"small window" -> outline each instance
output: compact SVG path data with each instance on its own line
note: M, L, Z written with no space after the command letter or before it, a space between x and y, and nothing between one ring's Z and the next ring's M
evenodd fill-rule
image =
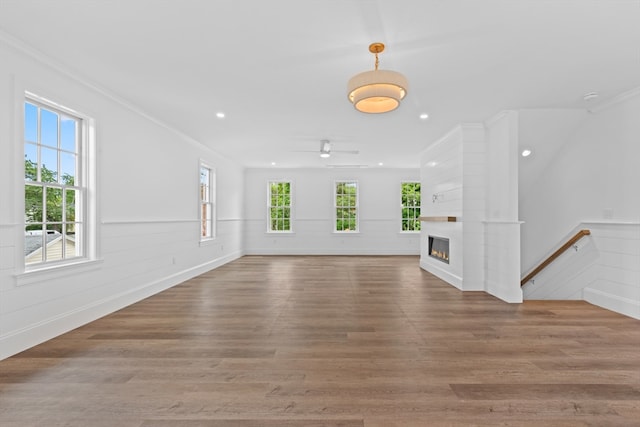
M335 232L358 232L358 205L359 201L358 192L358 183L355 181L335 181L334 196L335 228Z
M404 232L419 232L421 224L419 219L420 215L421 195L421 186L420 182L401 182L401 230Z
M27 97L24 104L24 204L25 234L24 251L26 268L55 263L63 263L92 255L93 241L87 241L89 226L88 221L91 217L87 203L89 187L90 166L88 159L88 134L86 120L62 107L53 106L44 100Z
M199 197L200 201L199 205L200 221L200 240L207 240L215 238L215 174L212 168L201 162L200 167L199 192Z
M292 232L292 227L291 218L292 202L291 191L292 187L291 182L285 181L269 181L268 205L269 225L268 232Z

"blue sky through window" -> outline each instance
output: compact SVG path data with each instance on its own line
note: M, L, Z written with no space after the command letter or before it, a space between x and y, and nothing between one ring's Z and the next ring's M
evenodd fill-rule
M25 101L24 131L25 145L24 149L25 159L42 166L55 173L55 178L64 183L64 176L73 177L75 182L76 168L78 125L78 120L33 104Z

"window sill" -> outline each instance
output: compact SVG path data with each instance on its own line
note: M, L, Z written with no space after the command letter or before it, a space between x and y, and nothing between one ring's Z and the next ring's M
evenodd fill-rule
M279 236L286 236L295 235L295 232L291 231L268 231L264 233L271 236L281 235Z
M414 231L401 231L397 233L400 235L413 236L420 235L420 230L416 230Z
M360 234L360 231L333 231L333 234L340 235L356 235Z
M104 260L100 259L94 260L83 260L71 263L61 264L34 269L25 271L25 272L14 276L16 280L16 286L20 286L27 285L49 280L61 278L98 269Z
M216 241L215 236L214 238L210 238L202 240L199 241L199 246L201 247L213 245Z

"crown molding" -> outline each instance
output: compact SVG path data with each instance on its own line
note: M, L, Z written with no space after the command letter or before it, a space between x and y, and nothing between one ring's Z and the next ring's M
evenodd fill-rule
M190 143L198 148L214 152L218 156L226 160L238 164L235 161L214 150L203 143L191 137L183 132L146 112L136 105L99 84L70 70L64 65L45 53L31 46L0 29L0 41L12 48L34 59L43 65L50 68L95 92L115 102L121 106L151 122L171 132L185 141Z
M594 107L586 110L589 112L592 113L598 113L630 99L640 95L640 86L634 88L624 92Z
M502 110L497 113L483 122L486 128L488 128L492 126L497 122L508 115L510 113L516 113L517 115L517 110Z

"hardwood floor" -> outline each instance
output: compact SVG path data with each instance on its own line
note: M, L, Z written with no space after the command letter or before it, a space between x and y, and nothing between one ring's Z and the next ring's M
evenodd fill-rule
M15 356L0 362L0 426L111 426L134 427L169 426L201 427L236 426L264 427L317 426L367 427L475 425L554 426L640 426L640 322L581 302L529 302L509 305L483 293L463 293L418 268L418 257L271 257L247 256L169 290Z

